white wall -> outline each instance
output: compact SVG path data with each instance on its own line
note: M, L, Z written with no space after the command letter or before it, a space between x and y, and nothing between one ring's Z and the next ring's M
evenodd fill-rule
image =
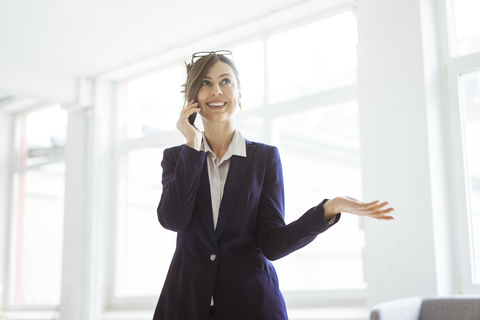
M361 125L362 163L365 200L388 200L396 209L395 222L374 221L370 219L366 221L366 249L365 266L370 304L411 296L424 296L448 293L452 291L450 258L451 254L449 247L439 247L443 243L450 243L447 224L448 204L445 197L446 173L443 163L444 153L441 142L442 116L442 106L439 97L440 85L434 17L427 14L429 0L400 1L396 0L360 0L358 14L359 43L358 48L358 84Z

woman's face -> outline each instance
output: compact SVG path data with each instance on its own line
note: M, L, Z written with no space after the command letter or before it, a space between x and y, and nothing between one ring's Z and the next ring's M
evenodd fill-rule
M201 109L200 114L207 121L219 122L232 120L235 111L239 103L240 94L232 68L224 62L218 61L210 69L206 75L202 80L202 84L197 94L197 101Z

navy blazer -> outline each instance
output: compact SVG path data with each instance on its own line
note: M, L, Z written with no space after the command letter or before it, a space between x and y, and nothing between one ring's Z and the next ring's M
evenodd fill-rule
M276 272L270 261L281 258L313 241L317 235L329 228L324 220L323 202L307 211L297 220L286 226L284 220L284 188L281 162L277 148L246 140L246 157L232 156L219 213L217 227L214 231L209 181L204 152L195 150L185 145L166 149L162 163L163 173L162 179L163 191L157 211L159 221L163 227L177 232L177 246L154 315L153 320L207 320L212 296L215 303L215 320L288 319L284 300L280 291ZM336 215L335 224L341 216Z

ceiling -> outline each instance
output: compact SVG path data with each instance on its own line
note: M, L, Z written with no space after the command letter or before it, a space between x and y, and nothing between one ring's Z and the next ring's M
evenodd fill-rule
M46 70L57 73L76 76L93 75L139 59L145 58L188 43L195 40L301 3L310 2L303 0L243 0L239 1L211 0L196 1L188 0L173 1L156 0L0 0L0 69L6 64L27 68Z
M206 0L200 1L184 0L0 0L0 113L15 113L42 108L46 105L59 103L66 105L79 103L78 84L84 79L100 75L121 78L127 73L152 70L152 65L159 65L158 60L167 57L172 61L198 50L220 49L216 48L197 48L198 41L207 46L224 41L226 37L240 38L258 34L264 27L264 21L274 19L278 25L283 25L289 21L308 16L310 12L316 15L321 7L331 8L348 0L237 0Z

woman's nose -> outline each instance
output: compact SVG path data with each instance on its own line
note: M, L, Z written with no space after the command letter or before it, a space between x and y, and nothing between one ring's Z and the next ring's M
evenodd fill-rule
M214 95L221 95L222 93L222 91L219 85L217 84L218 85L213 85L212 87L211 94Z

